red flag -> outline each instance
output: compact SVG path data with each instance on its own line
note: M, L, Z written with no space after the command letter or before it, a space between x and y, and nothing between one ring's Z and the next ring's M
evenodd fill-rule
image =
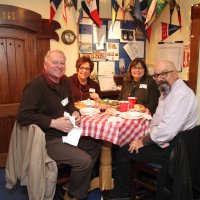
M97 6L97 2L96 1L98 0L82 0L81 3L81 5L83 9L94 22L95 24L99 26L102 25L102 22L99 17L99 14Z
M125 20L125 9L124 5L125 1L124 3L125 0L122 0L121 13L122 11L122 19Z
M61 0L50 0L50 19L49 23L51 23L54 17L58 7L61 2Z
M162 41L166 39L168 37L174 33L179 29L182 27L180 26L174 25L161 22L162 24Z
M149 28L146 29L147 37L147 39L150 43L151 33L151 25L147 27Z

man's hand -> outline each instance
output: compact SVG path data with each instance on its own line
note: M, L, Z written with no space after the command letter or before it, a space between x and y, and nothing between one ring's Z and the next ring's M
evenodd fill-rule
M142 142L142 139L139 140L135 141L133 141L133 142L129 144L129 149L127 150L131 153L133 153L134 149L135 150L137 154L139 149L140 148L144 146Z
M80 118L80 113L78 111L74 111L72 114L73 117L74 115L75 119L75 123L78 127L80 125L81 117Z
M67 132L66 133L70 131L73 127L73 125L70 120L69 117L59 117L61 118L53 119L51 121L50 127L53 128L54 128L63 132Z

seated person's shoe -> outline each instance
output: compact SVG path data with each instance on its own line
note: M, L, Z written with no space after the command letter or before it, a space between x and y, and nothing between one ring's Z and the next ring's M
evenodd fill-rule
M103 200L130 200L130 195L125 193L119 192L114 189L112 190L106 190L102 191Z

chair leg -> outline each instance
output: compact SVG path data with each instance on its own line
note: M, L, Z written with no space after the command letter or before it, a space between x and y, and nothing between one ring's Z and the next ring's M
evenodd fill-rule
M133 179L132 183L131 194L131 198L132 200L136 200L137 199L136 196L136 192L137 184Z

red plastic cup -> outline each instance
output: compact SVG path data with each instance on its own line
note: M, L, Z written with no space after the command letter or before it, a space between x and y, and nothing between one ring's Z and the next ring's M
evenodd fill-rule
M129 107L129 102L127 101L119 101L119 108L120 112L127 112Z
M129 109L134 108L135 102L136 104L137 98L135 97L128 97L129 107Z

